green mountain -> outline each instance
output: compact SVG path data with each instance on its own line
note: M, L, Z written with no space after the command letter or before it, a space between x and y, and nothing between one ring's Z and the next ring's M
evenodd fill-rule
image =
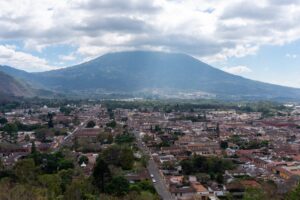
M189 94L206 94L222 98L247 99L300 99L300 89L281 86L251 80L224 72L185 54L139 51L110 53L85 63L62 69L38 73L29 73L13 69L9 67L0 67L0 70L27 81L36 86L62 92L72 92L85 94L106 93L139 94L157 94L159 95L172 94L184 95Z

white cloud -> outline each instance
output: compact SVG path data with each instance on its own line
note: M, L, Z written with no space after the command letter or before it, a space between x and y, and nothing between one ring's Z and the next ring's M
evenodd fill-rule
M64 1L58 0L12 0L8 1L0 0L0 41L5 44L5 41L22 41L24 49L42 52L45 48L60 44L70 45L77 47L76 53L80 53L87 58L94 57L106 52L133 49L151 50L156 49L186 53L207 61L223 61L231 57L241 57L256 53L259 48L264 45L282 45L300 39L300 2L296 0L254 0L250 2L246 0L157 0L150 1L146 0L68 0ZM62 59L73 59L70 57L58 57Z
M231 67L226 67L222 68L223 71L233 74L237 75L241 75L249 73L253 72L252 71L249 67L245 66L235 66Z
M26 54L26 53L15 50L14 46L12 46L0 45L0 61L1 65L5 65L12 66L16 68L21 69L28 71L43 71L47 70L56 69L57 67L49 65L45 59L43 59L33 56L30 54Z
M299 56L296 54L291 54L287 53L286 56L287 58L291 58L295 59Z

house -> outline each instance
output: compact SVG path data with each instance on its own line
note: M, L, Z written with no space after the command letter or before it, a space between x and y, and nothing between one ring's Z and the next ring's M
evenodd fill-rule
M176 185L174 186L178 186L182 185L184 178L184 176L171 176L167 178L167 183L171 186Z
M169 190L170 190L172 197L177 200L190 200L197 199L204 200L208 200L210 195L209 191L200 183L198 182L194 182L187 186L180 186L180 187L173 185L175 186L171 186Z
M97 138L101 133L102 129L98 128L83 128L85 129L81 129L77 131L74 135L76 139L86 139L90 141L95 141Z
M211 182L213 183L209 183L208 186L208 191L215 196L220 197L226 196L226 190L225 186L222 185L215 182Z
M173 186L168 190L170 190L172 197L177 200L187 200L192 199L195 194L196 194L196 190L193 187L189 186L185 186L179 187Z
M242 180L238 181L235 181L228 184L226 186L227 191L231 193L232 194L234 198L238 199L242 198L244 193L247 188L261 188L261 186L257 181L253 180Z
M185 153L186 149L185 147L177 146L173 146L169 147L161 147L161 153L166 154L178 155L183 154Z
M246 170L242 168L238 168L238 169L231 170L227 170L226 169L225 174L231 177L239 177L246 176L250 176L250 175Z
M162 165L164 162L171 162L176 160L174 156L172 155L161 155L163 156L159 156L159 160Z
M227 191L231 193L232 196L236 199L242 199L245 189L239 182L232 182L226 185L226 187Z
M300 178L300 164L296 164L296 162L294 165L290 166L279 166L275 168L274 172L284 179L289 179L294 176L299 176Z
M197 182L192 182L194 183L191 183L192 188L194 188L196 195L194 195L202 200L207 200L209 196L209 192L201 183Z
M240 183L244 188L261 188L261 186L257 181L253 180L241 180Z
M213 155L217 154L218 150L220 150L219 144L216 142L206 142L204 143L199 143L191 144L187 145L187 149L193 153L199 155Z
M140 182L145 180L149 180L150 178L149 174L147 170L143 170L141 171L136 173L132 173L125 175L125 178L131 183L133 183Z

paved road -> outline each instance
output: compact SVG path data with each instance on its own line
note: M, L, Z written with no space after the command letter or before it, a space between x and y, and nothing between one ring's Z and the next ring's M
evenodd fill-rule
M157 167L156 163L151 159L150 159L148 163L148 167L147 168L150 174L153 174L154 178L156 181L156 183L154 183L155 188L158 194L165 200L172 200L172 197L169 191L166 186L165 182L162 178Z
M72 142L73 137L74 133L75 133L79 130L80 130L85 127L88 121L92 119L93 118L88 118L71 132L69 132L69 133L66 137L65 136L63 140L59 145L54 151L55 152L59 151L62 148L67 144Z
M154 183L154 186L157 192L163 200L173 200L173 199L165 183L165 182L161 176L158 168L156 163L155 163L151 157L151 154L146 146L143 145L140 137L138 133L136 133L137 143L138 146L141 151L145 154L149 155L150 157L147 168L149 173L153 175L155 180L156 180L156 183Z

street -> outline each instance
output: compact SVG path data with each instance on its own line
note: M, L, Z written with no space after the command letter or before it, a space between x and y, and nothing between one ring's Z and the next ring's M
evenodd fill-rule
M58 148L57 148L53 151L56 152L60 150L60 149L64 147L64 145L65 145L72 142L73 136L77 131L83 129L86 125L89 120L92 120L92 118L89 118L87 119L83 122L71 132L69 132L69 134L65 137L64 137L63 141L59 144Z
M153 175L155 180L156 180L156 183L153 183L156 190L160 197L164 200L171 200L173 199L163 179L160 174L159 170L156 164L152 158L151 154L147 148L147 147L143 145L140 135L137 132L135 135L137 139L137 144L139 148L144 154L149 155L150 159L149 159L147 168L149 173Z

